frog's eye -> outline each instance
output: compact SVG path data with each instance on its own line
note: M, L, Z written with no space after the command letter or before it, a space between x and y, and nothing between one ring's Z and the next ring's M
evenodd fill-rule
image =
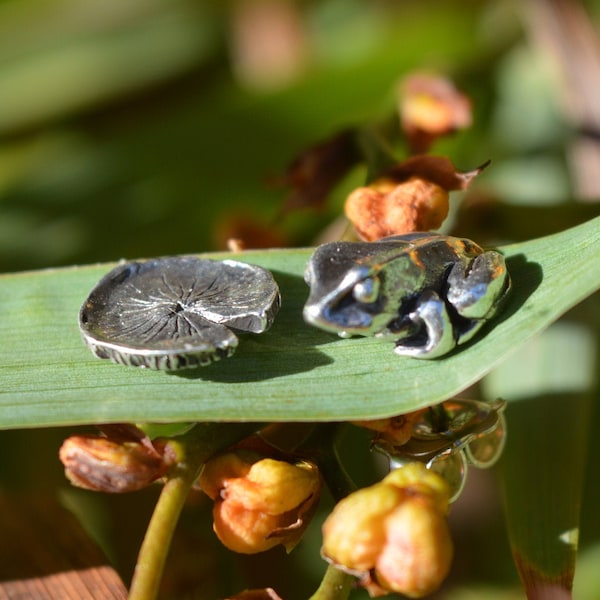
M378 277L369 277L358 283L353 288L352 293L355 300L362 303L372 303L376 301L379 295L380 281Z

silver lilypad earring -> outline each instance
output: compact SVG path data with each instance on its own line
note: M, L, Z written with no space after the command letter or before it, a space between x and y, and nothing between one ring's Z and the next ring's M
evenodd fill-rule
M233 330L240 332L262 333L271 326L280 306L280 296L278 286L270 272L258 266L231 260L217 261L188 256L163 258L121 264L102 278L90 293L79 312L79 326L84 341L96 357L109 359L121 364L169 371L206 365L232 355L237 347L238 339Z

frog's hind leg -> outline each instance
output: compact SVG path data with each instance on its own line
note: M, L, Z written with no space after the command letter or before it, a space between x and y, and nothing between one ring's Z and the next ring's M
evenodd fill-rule
M395 350L397 354L423 358L436 358L447 353L455 347L456 343L452 322L448 313L446 305L436 292L429 290L421 295L414 311L407 315L412 327L412 333L397 340Z
M500 301L504 297L510 286L510 281L503 256L496 251L489 251L479 255L469 263L456 263L452 268L447 278L447 285L446 298L459 315L467 319L481 320L491 317Z

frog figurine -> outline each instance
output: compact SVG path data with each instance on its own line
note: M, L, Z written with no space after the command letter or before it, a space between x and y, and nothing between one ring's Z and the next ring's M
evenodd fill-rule
M311 290L303 311L305 322L347 338L353 335L372 336L395 341L395 353L422 358L437 358L470 339L494 314L510 289L510 279L503 256L495 251L486 251L470 240L433 233L413 233L386 238L375 242L334 242L321 245L314 252L305 270L305 279Z

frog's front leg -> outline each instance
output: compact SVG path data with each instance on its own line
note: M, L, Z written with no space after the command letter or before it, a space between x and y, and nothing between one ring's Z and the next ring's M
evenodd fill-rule
M488 319L494 315L500 302L508 292L510 285L510 281L503 256L496 251L488 251L478 256L470 262L460 262L455 264L448 275L447 282L446 298L459 315L466 320L462 329L457 336L457 342L461 343L471 338L484 323Z
M472 338L488 319L494 315L500 303L510 288L510 281L503 256L494 250L482 254L471 260L458 262L453 265L446 280L446 285L442 292L444 299L435 291L429 290L421 294L414 309L404 317L399 327L393 331L397 339L395 353L423 358L436 358L449 352L458 344L463 343Z
M422 293L417 302L415 309L405 316L400 328L392 333L397 337L395 350L396 354L425 358L436 358L447 353L455 347L456 343L453 325L445 303L435 291L427 290Z

